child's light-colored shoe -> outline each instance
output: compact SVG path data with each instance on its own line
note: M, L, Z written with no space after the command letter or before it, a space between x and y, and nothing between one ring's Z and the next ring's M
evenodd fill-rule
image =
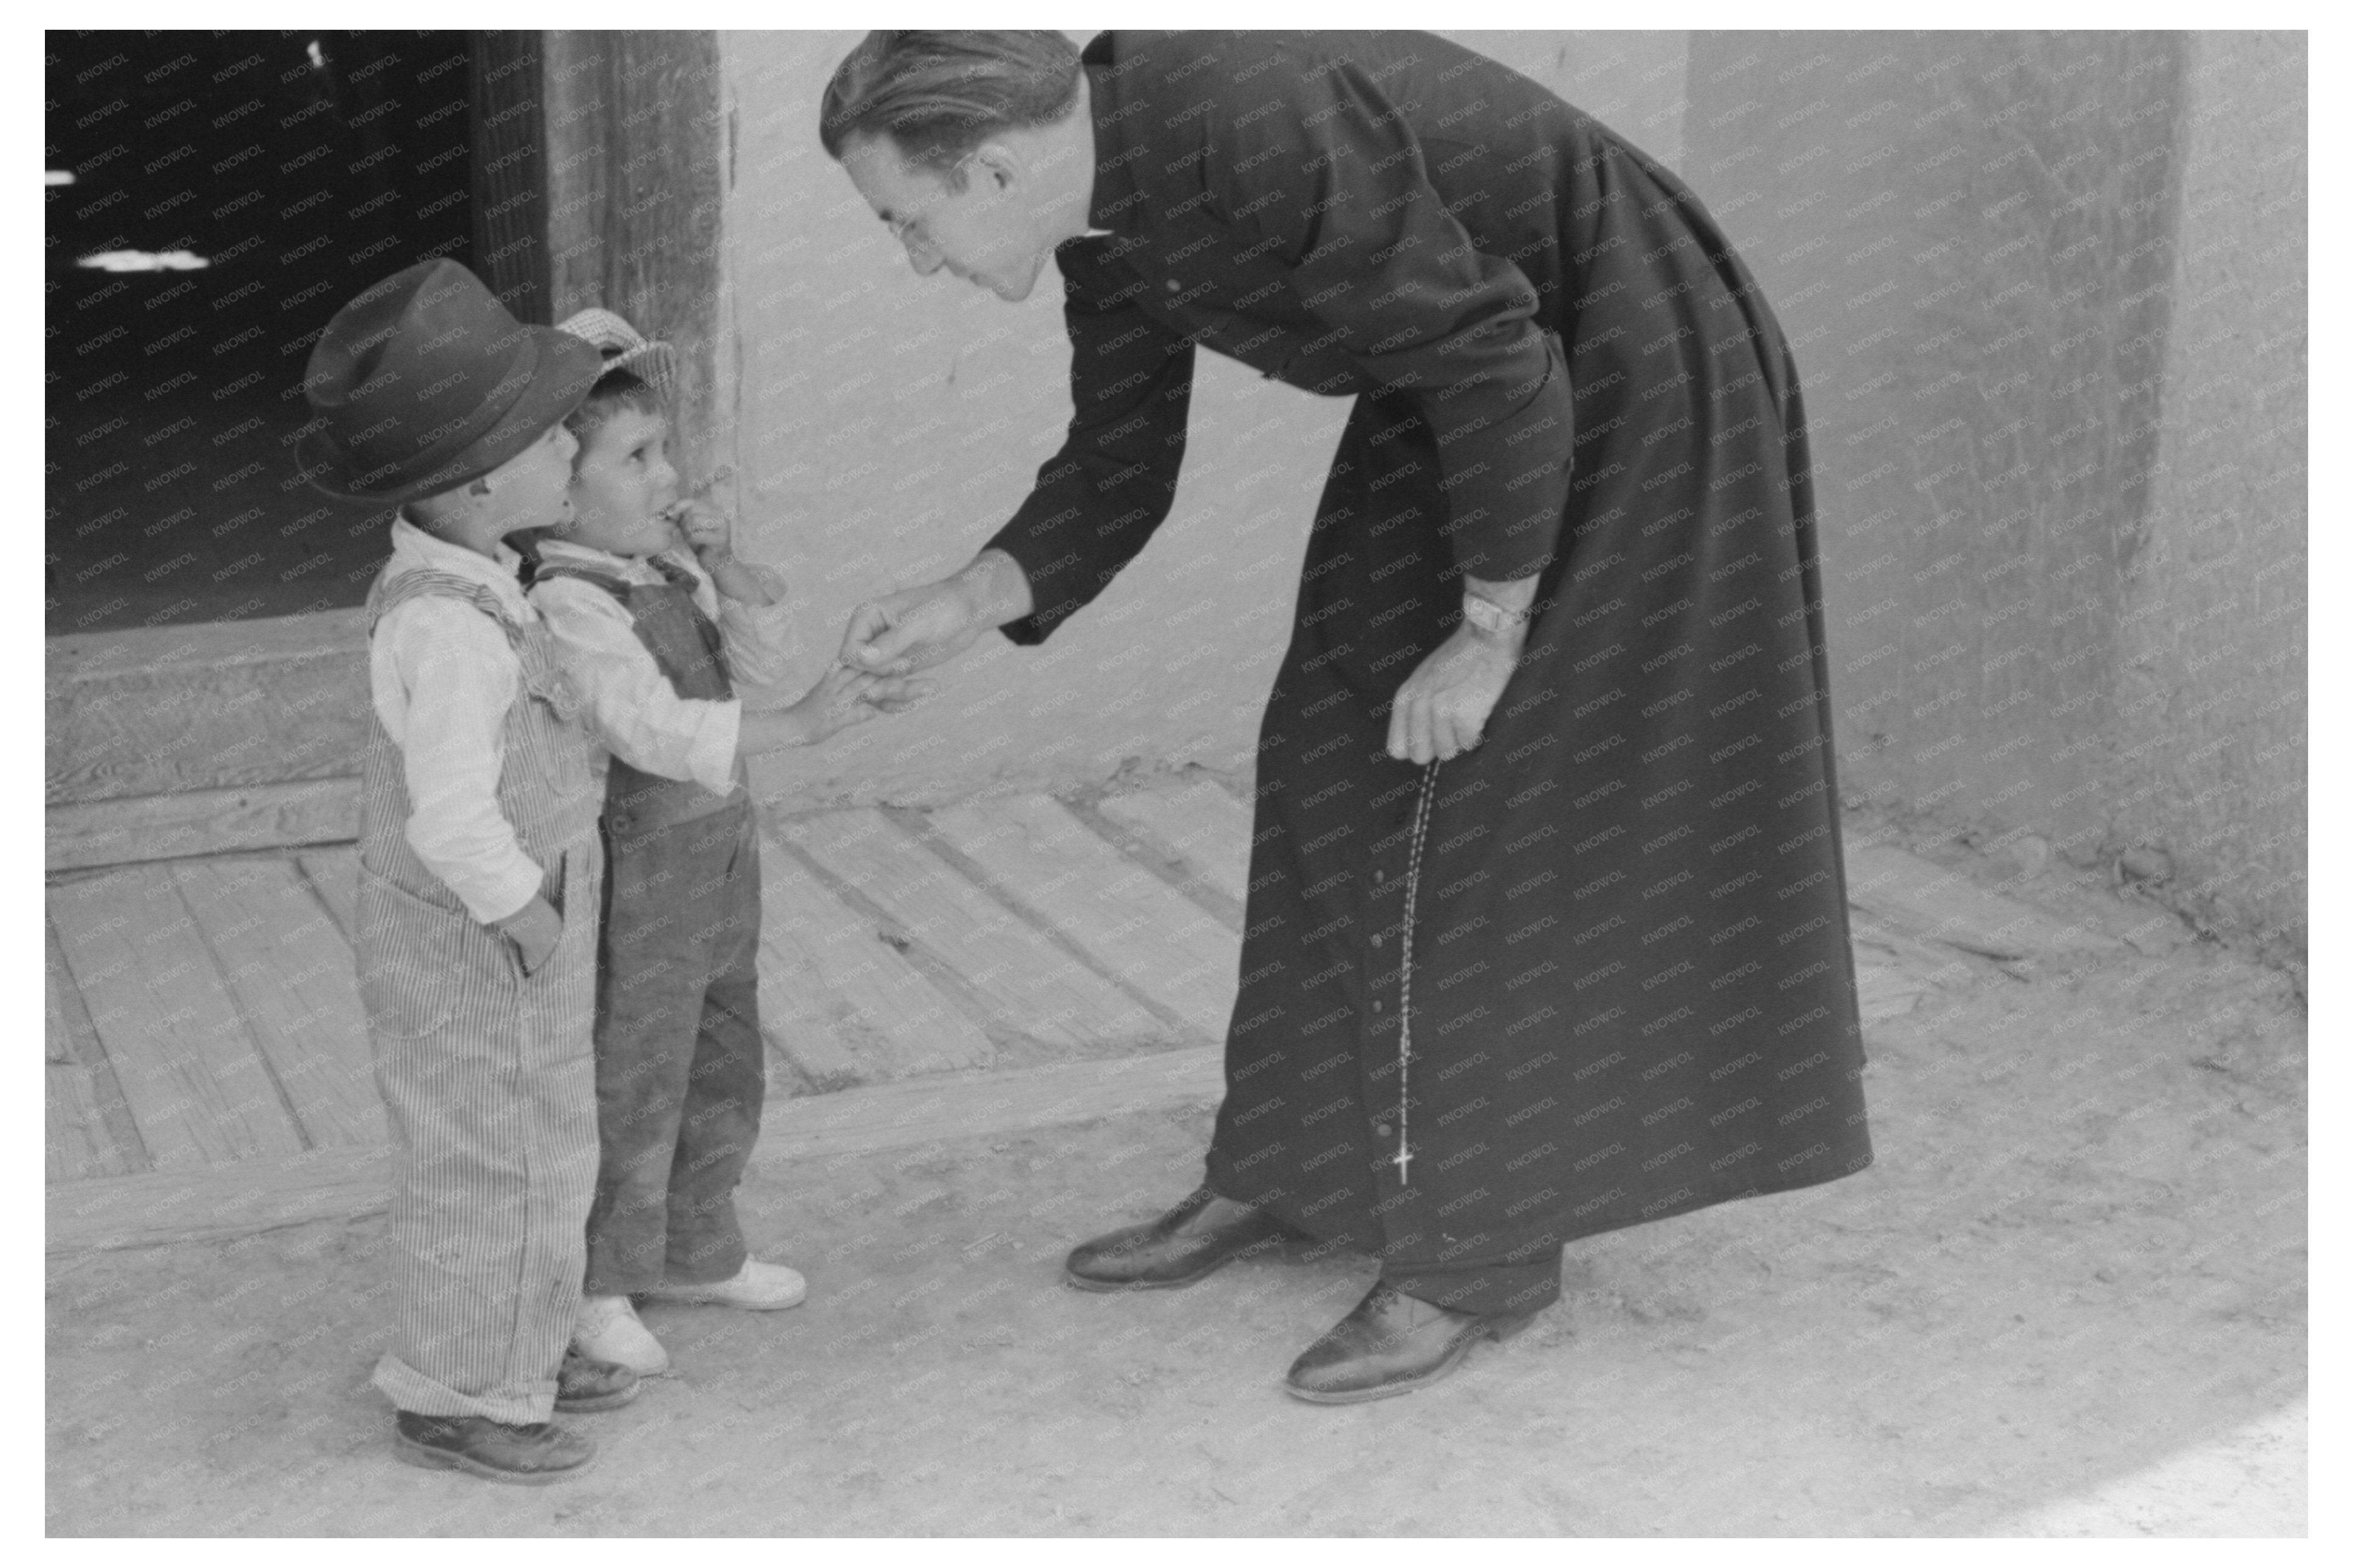
M725 1281L696 1285L666 1285L643 1293L648 1298L667 1302L726 1306L753 1310L774 1310L797 1306L806 1297L806 1281L799 1273L789 1267L747 1258L736 1276Z
M628 1296L600 1297L584 1297L576 1321L572 1346L586 1357L623 1365L645 1379L664 1374L670 1368L669 1353L638 1319Z

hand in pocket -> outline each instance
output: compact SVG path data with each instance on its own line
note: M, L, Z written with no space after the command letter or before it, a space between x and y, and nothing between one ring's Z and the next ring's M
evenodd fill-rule
M523 975L527 978L537 974L554 954L563 933L563 917L545 896L537 895L513 915L492 923L493 927L512 945Z

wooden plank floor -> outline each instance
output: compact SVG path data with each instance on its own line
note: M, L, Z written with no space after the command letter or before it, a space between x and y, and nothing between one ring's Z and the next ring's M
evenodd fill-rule
M975 802L934 814L864 810L812 813L769 822L763 851L762 1009L778 1111L795 1097L908 1086L916 1101L878 1100L851 1114L869 1138L930 1138L957 1120L949 1088L987 1073L1018 1087L1037 1073L1064 1074L1039 1115L1095 1114L1127 1084L1198 1089L1230 1006L1239 927L1234 846L1201 824L1247 832L1247 810L1213 779L1176 785L1166 806L1096 799L1070 809L1045 796ZM46 986L47 1171L54 1247L220 1234L344 1211L381 1188L385 1131L354 979L355 848L343 845L130 864L50 878ZM1132 1065L1165 1054L1184 1071L1137 1075ZM1109 827L1114 811L1148 828L1129 839Z
M928 812L866 808L772 819L763 846L762 1011L771 1054L774 1127L842 1123L860 1148L948 1136L982 1082L1049 1096L1028 1108L988 1102L991 1127L1090 1116L1215 1091L1217 1052L1234 995L1249 857L1250 808L1217 779L1197 772L1143 789L971 800ZM47 1124L52 1250L240 1232L364 1209L380 1201L385 1133L353 971L355 850L345 845L141 863L52 876L47 889ZM1931 980L1917 972L1937 954L1857 928L1867 1018L1906 1010Z

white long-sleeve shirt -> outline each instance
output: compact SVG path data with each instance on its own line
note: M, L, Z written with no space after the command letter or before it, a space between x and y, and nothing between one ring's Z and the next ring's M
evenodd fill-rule
M732 787L742 714L741 699L713 700L681 698L638 636L628 608L601 588L575 577L543 577L529 596L554 632L561 657L583 696L596 736L607 750L648 773L692 781L723 795ZM665 558L691 574L695 603L716 621L732 678L736 686L773 684L783 673L786 607L783 579L771 568L739 561L774 598L764 607L720 596L700 562L683 549L668 552ZM547 564L576 564L632 584L659 584L667 579L650 563L557 540L546 540L539 547Z
M517 913L542 886L543 869L523 852L498 801L506 715L521 691L521 666L501 629L472 605L457 599L425 596L396 605L376 623L369 646L371 695L376 715L400 752L411 810L404 836L425 866L447 885L477 920L487 924ZM511 618L527 623L538 618L517 582L518 556L503 546L491 556L434 537L403 518L393 524L391 571L425 567L487 587Z

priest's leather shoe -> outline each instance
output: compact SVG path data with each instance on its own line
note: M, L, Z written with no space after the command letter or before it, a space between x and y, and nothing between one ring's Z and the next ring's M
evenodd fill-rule
M434 1416L403 1410L396 1414L396 1454L402 1461L423 1467L456 1469L497 1481L519 1484L544 1484L571 1478L584 1471L594 1458L596 1447L589 1439L550 1423L512 1425L477 1416Z
M559 1369L555 1410L565 1413L589 1413L617 1408L632 1401L642 1389L638 1372L622 1364L586 1356L575 1349L566 1349Z
M1074 1287L1092 1291L1177 1287L1193 1284L1233 1259L1275 1247L1290 1231L1282 1223L1257 1207L1220 1197L1205 1185L1156 1220L1101 1235L1073 1249L1066 1262L1066 1281Z
M1293 1364L1285 1379L1288 1392L1305 1401L1328 1404L1354 1403L1406 1393L1434 1382L1454 1370L1479 1340L1509 1339L1533 1320L1535 1313L1473 1314L1442 1308L1403 1294L1379 1282L1348 1316L1307 1349Z

